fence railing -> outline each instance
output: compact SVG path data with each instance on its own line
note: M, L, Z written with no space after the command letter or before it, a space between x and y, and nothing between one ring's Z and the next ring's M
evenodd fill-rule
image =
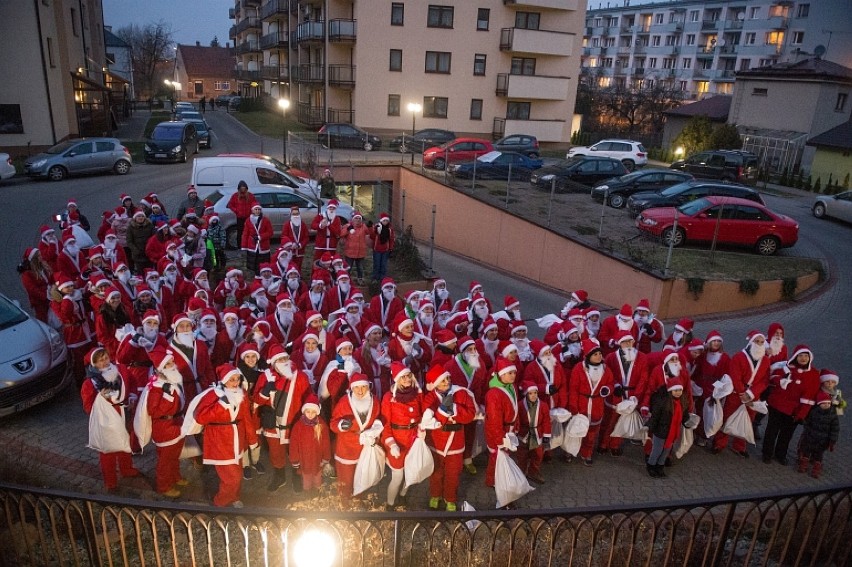
M0 565L346 565L460 565L594 565L598 566L647 565L848 565L852 559L852 492L850 487L777 496L758 496L646 506L528 511L312 513L247 509L237 510L103 498L89 499L82 495L56 491L30 489L0 484L0 547Z

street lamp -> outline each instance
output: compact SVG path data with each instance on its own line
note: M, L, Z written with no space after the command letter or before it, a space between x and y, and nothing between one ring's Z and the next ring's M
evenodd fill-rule
M414 137L416 129L416 114L422 110L422 104L411 102L407 104L407 108L412 114L412 138ZM411 157L411 164L414 165L414 153L412 149ZM413 139L412 141L412 147L413 149Z
M165 79L164 82L167 86L171 86L173 89L172 103L173 109L181 88L181 84L176 81L172 81L168 79Z
M285 98L280 98L277 103L282 110L283 140L283 160L286 165L287 163L287 139L288 135L286 121L286 112L290 105L290 101Z

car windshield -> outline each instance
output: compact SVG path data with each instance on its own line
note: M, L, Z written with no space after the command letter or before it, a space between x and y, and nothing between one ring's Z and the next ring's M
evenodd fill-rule
M687 182L683 182L672 186L660 192L661 196L669 197L674 196L687 189L691 185Z
M69 140L58 144L48 149L45 153L52 154L59 154L64 152L81 140Z
M492 162L502 155L502 153L498 151L493 151L482 155L476 159L479 161L485 163L490 163Z
M180 141L182 136L182 126L172 127L158 127L153 130L152 139L164 141Z
M4 297L0 296L0 331L14 326L24 322L28 319L27 315L13 303Z
M193 123L196 127L197 131L202 132L204 132L208 130L208 126L207 125L203 120L204 119L200 120L190 119L189 122Z
M209 194L206 198L206 199L215 204L217 202L223 197L222 193L221 193L217 190Z
M705 198L701 198L691 201L680 206L678 209L680 212L686 215L693 216L711 204L709 200Z

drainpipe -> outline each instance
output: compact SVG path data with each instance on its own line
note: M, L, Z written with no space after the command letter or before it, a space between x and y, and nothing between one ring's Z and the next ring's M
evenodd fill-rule
M46 59L44 51L44 39L42 31L39 4L39 0L33 0L35 10L41 59L42 61L42 71L47 98L48 112L50 120L52 143L53 146L57 143L56 131L53 112L51 94L47 70L49 63Z
M329 18L329 11L328 0L325 0L323 13L324 23L324 50L323 55L324 77L324 88L323 99L325 104L326 118L326 122L328 122L330 114L329 101L329 65L328 59L329 51L329 38L328 29L330 21Z

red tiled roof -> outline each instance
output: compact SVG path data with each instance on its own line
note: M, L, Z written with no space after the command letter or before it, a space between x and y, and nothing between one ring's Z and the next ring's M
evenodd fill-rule
M192 78L200 77L215 78L229 78L234 74L235 60L232 49L223 47L194 46L186 45L178 45L178 50L188 76Z
M666 115L687 117L698 116L706 116L712 121L726 121L728 117L732 99L731 95L717 95L692 103L682 105L664 112Z

